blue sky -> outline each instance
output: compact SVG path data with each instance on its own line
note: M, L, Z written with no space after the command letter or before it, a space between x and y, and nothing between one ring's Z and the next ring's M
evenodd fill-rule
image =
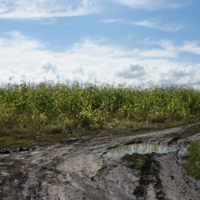
M0 0L0 78L1 82L8 82L17 83L21 80L40 82L45 79L57 81L57 79L83 82L97 80L101 82L118 83L125 83L135 85L164 84L172 84L192 86L196 88L200 88L200 30L199 25L200 17L199 13L200 5L200 1L196 0L93 0L34 0L30 1L26 0Z

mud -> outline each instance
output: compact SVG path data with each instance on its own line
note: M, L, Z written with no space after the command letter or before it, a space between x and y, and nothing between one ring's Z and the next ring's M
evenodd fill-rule
M168 129L160 131L146 133L138 135L119 137L110 136L98 138L93 138L85 141L77 140L72 143L63 142L63 144L59 143L51 146L41 147L31 151L22 151L9 154L0 153L0 200L31 200L35 199L54 200L73 200L77 199L84 200L107 200L111 199L115 200L138 199L158 199L163 200L167 199L178 200L200 199L200 181L188 176L182 167L181 155L176 152L180 149L187 149L191 142L200 139L200 128L199 124L190 124L190 125ZM164 154L155 154L157 153L146 154L145 159L139 160L141 164L140 167L130 167L131 163L123 157L110 157L103 156L111 149L120 145L133 144L142 142L159 144L163 145L172 144L178 147L177 151Z

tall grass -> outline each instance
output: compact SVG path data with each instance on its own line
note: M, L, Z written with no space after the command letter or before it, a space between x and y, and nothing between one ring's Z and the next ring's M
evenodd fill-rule
M103 85L93 84L78 84L72 85L59 83L55 84L51 83L36 84L23 82L19 85L14 85L10 84L2 86L0 89L0 137L4 137L14 135L25 135L30 136L42 133L59 129L58 131L64 129L75 129L83 127L88 128L101 128L105 127L110 123L124 120L128 120L136 122L153 123L188 122L198 121L200 118L200 92L189 88L171 86L169 87L161 87L153 86L147 89L143 89L140 87L116 87L107 84Z

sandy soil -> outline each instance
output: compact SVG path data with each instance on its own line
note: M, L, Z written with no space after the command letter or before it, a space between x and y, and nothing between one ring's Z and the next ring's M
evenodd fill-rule
M183 149L186 149L192 141L200 139L200 130L194 135L183 139L179 139L180 135L196 126L196 124L190 125L137 135L120 137L109 136L105 137L89 139L84 141L78 141L73 143L59 144L37 148L36 150L10 154L0 154L0 161L1 166L0 171L0 200L26 200L31 199L54 200L110 200L147 199L151 200L155 199L188 200L195 200L200 199L200 182L187 175L181 166L183 162L177 152L173 152L166 154L159 154L153 153L154 161L152 164L154 173L149 175L143 167L141 171L129 168L126 161L121 158L110 158L103 156L110 149L123 144L128 144L142 142L147 142L167 145L168 144L174 144ZM147 166L148 161L144 162Z

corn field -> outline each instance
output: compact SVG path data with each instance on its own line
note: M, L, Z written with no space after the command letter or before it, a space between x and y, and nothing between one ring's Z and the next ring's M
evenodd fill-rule
M138 122L151 123L166 123L174 120L179 121L192 122L200 120L200 92L190 88L178 87L173 86L167 87L163 87L153 86L147 89L143 89L140 87L128 87L122 86L116 87L112 85L79 84L74 85L57 83L58 84L51 84L45 83L37 85L23 82L19 85L14 85L10 84L0 87L0 122L1 128L0 133L0 137L8 135L10 132L25 133L33 131L38 132L46 130L50 127L54 127L58 126L62 129L74 129L84 127L89 127L102 128L111 122L127 120Z

